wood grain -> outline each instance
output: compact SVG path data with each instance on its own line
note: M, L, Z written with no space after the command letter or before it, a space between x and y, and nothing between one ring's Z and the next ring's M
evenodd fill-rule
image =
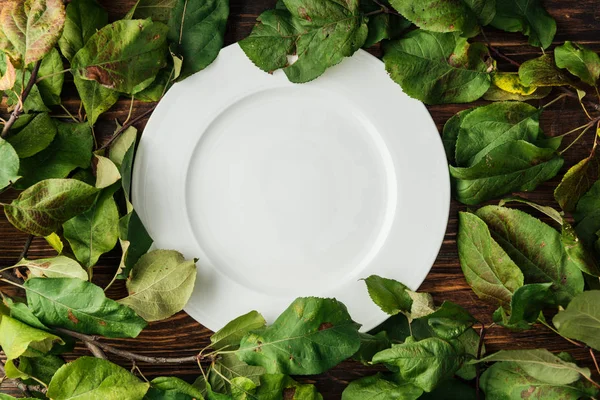
M457 212L467 208L453 200L447 230L438 258L420 290L432 293L437 303L449 299L465 307L484 323L490 323L493 309L477 299L464 280L458 260L456 245L457 223ZM211 332L182 312L165 321L153 323L135 340L109 340L117 347L147 355L170 357L192 355L208 343ZM558 27L555 44L568 40L583 43L600 52L600 39L597 34L600 27L600 3L596 0L581 0L577 2L557 0L547 0L544 4L557 21ZM542 327L534 331L515 333L502 329L491 329L486 338L487 350L545 347L553 351L568 351L583 365L592 366L587 350L577 348ZM374 373L378 369L351 362L345 362L327 373L319 376L301 378L302 381L315 383L326 399L339 399L342 391L348 382L362 376ZM276 0L231 0L231 15L226 35L227 44L233 43L248 35L258 14L274 5ZM557 135L587 122L576 100L564 99L551 107L542 117L542 126L549 135ZM486 27L486 33L492 44L519 62L542 54L541 50L527 45L526 38L519 34L510 34ZM11 265L16 262L27 236L15 230L2 215L0 219L0 268ZM559 177L543 184L534 192L526 195L540 204L556 206L551 193L565 170L589 153L591 142L590 138L575 145L565 156L566 163ZM172 366L139 364L140 368L148 378L163 375L174 375L192 382L199 374L197 365L180 365ZM130 105L128 99L122 99L102 117L95 129L101 143L114 131L114 119L122 121L126 118ZM95 270L94 281L105 286L112 277L121 255L115 250L102 257ZM468 107L464 105L445 105L428 107L440 130L446 120L458 111ZM111 20L121 18L135 1L100 1L109 12ZM53 255L43 240L35 239L29 253L31 259ZM80 108L72 86L68 85L63 98L65 106L73 112ZM113 298L124 297L124 283L118 282L110 288L108 295ZM78 344L68 359L90 354L85 346ZM150 108L151 104L135 102L134 116ZM17 195L14 191L0 193L0 202L9 201ZM3 385L0 392L18 394L14 387ZM126 367L132 367L130 362L113 357L112 360ZM513 70L508 64L498 61L502 70ZM369 50L375 55L380 56L380 49L376 47ZM17 294L11 287L2 286L3 290ZM136 126L142 130L145 121Z

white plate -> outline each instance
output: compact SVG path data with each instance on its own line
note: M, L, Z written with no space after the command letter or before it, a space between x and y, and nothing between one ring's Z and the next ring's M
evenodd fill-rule
M387 318L369 299L363 279L373 274L396 279L416 290L430 270L442 242L448 220L450 189L446 160L439 134L425 106L409 97L389 78L381 61L361 50L309 84L291 84L280 70L268 75L253 65L236 43L223 49L215 62L205 70L172 87L155 110L145 130L138 149L133 174L133 203L158 248L177 249L189 258L199 258L196 288L185 310L206 327L216 331L232 319L251 310L258 310L271 322L298 296L334 297L345 303L354 319L367 331Z

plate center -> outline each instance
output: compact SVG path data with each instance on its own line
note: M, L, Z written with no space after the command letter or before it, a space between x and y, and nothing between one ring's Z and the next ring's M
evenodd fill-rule
M396 182L391 159L375 127L348 101L336 94L304 85L265 90L236 101L220 113L202 132L189 164L186 193L187 211L197 242L215 268L246 287L265 293L292 296L329 290L357 277L361 270L377 253L389 230L396 202Z

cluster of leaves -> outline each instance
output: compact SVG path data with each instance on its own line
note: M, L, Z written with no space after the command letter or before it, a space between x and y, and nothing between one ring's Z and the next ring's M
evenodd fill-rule
M313 385L300 383L288 376L320 374L349 358L371 365L384 364L391 372L375 374L352 382L341 395L343 400L384 399L440 399L447 398L476 399L475 388L463 382L476 379L478 363L495 363L481 375L481 386L490 398L503 398L524 390L540 396L546 394L566 399L597 395L598 389L589 384L590 370L575 365L567 354L554 355L543 349L503 351L481 358L485 350L480 337L472 327L478 321L463 308L449 301L436 308L430 294L413 292L397 281L371 275L365 280L371 298L383 310L393 316L370 333L361 333L344 305L335 299L319 298L298 298L269 326L256 310L236 318L210 337L211 343L196 356L199 361L211 361L205 370L199 362L202 374L192 385L175 377L160 377L148 382L103 358L83 357L66 364L56 355L69 346L68 338L49 328L33 314L34 306L9 301L10 308L3 307L0 322L0 343L7 357L6 376L47 385L47 397L57 400L111 398L138 400L179 399L235 400L272 399L321 400L321 396ZM562 325L567 326L580 305L572 303L562 314ZM29 280L27 294L36 290ZM117 326L116 316L106 326ZM139 329L131 326L133 336ZM508 380L512 385L498 384Z
M39 388L32 396L56 399L322 399L314 386L297 382L289 376L321 374L349 357L369 365L384 365L389 371L353 381L343 393L343 399L477 399L471 380L492 400L528 397L571 399L597 396L599 387L588 369L578 367L567 353L554 354L542 349L502 351L484 357L483 337L472 328L478 321L461 307L448 301L436 307L430 295L414 292L394 280L373 276L365 280L372 299L390 318L372 332L362 334L343 304L334 299L298 298L270 327L256 310L233 320L210 338L212 344L195 355L203 375L192 385L174 377L160 377L148 382L103 358L82 357L66 365L60 355L72 349L74 336L94 347L95 336L135 338L150 321L165 319L182 309L192 292L196 275L195 265L173 249L149 251L152 241L130 202L131 171L138 134L129 119L116 127L109 144L97 146L93 128L98 118L123 96L142 101L158 101L174 81L181 80L211 64L222 46L228 11L228 1L139 0L123 19L109 24L107 14L94 0L73 0L65 7L61 0L9 0L0 11L0 85L12 110L0 137L0 190L9 187L23 191L10 204L1 204L10 223L32 236L41 236L57 251L56 257L32 260L26 258L1 271L4 281L25 290L26 299L4 297L0 310L0 346L6 355L5 376ZM572 92L583 105L587 95L597 93L600 57L583 46L567 42L548 53L520 65L518 72L499 72L486 44L470 41L485 26L526 34L532 46L550 47L557 27L538 0L419 0L281 0L274 10L264 12L250 35L239 44L255 65L268 72L281 68L292 82L310 82L359 49L383 41L385 69L407 94L429 104L469 102L482 98L495 103L462 111L447 122L443 133L456 199L471 206L516 191L526 191L555 176L562 166L561 137L546 137L538 125L543 110L524 102L550 96L553 87ZM496 325L515 330L529 329L540 322L574 343L600 350L600 281L600 182L595 143L590 155L568 171L554 194L563 211L573 213L575 225L568 224L563 214L516 197L460 215L459 256L466 279L478 296L498 307L493 316ZM104 290L90 281L99 256L113 249L118 241L124 254L114 279L127 279L128 296L116 301L105 297ZM72 116L60 102L66 73L70 73L86 115ZM526 213L503 206L508 200L525 202L555 221L560 231ZM590 122L568 133L580 132L581 137L600 120L590 116ZM553 312L551 326L542 312ZM68 115L56 115L61 106Z
M131 175L138 132L132 125L131 114L121 126L117 120L114 135L105 145L99 145L94 133L95 121L122 97L145 101L158 101L175 80L182 80L209 65L221 49L229 9L228 0L216 0L203 2L139 0L123 19L108 24L108 13L94 0L72 0L66 7L62 0L11 0L3 3L0 12L0 88L6 96L11 118L2 121L3 127L0 142L0 190L11 188L20 191L11 202L2 205L8 222L32 237L43 237L57 253L54 257L32 260L25 256L17 263L0 271L2 281L23 289L27 298L9 297L3 293L0 309L0 346L7 359L2 372L9 379L19 379L27 384L42 385L43 390L34 394L42 398L66 399L82 388L77 374L89 384L102 383L102 389L95 394L81 394L79 398L142 398L149 386L107 361L83 358L67 366L59 355L73 349L74 340L67 332L115 337L136 338L150 321L163 320L182 310L192 293L196 277L196 263L174 250L151 250L152 240L130 202ZM123 254L114 279L126 279L127 294L118 300L107 298L103 289L92 282L94 267L101 256L115 248L118 242ZM81 100L79 113L75 116L62 103L61 96L68 72L72 78L75 89ZM168 387L168 382L157 383L157 387Z

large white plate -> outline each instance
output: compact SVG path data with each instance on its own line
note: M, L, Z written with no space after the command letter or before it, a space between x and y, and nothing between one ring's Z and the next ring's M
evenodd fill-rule
M422 283L438 253L447 225L450 193L446 160L439 134L425 106L409 97L388 77L381 61L361 50L314 81L303 85L291 84L280 70L270 75L259 70L246 57L236 43L223 49L215 62L205 70L172 87L151 116L140 143L133 171L133 203L158 248L177 249L189 258L199 258L197 286L185 311L205 326L215 331L232 319L251 310L258 310L271 322L298 296L334 297L345 303L354 319L367 331L387 318L370 300L362 278L375 274L399 280L414 290Z

